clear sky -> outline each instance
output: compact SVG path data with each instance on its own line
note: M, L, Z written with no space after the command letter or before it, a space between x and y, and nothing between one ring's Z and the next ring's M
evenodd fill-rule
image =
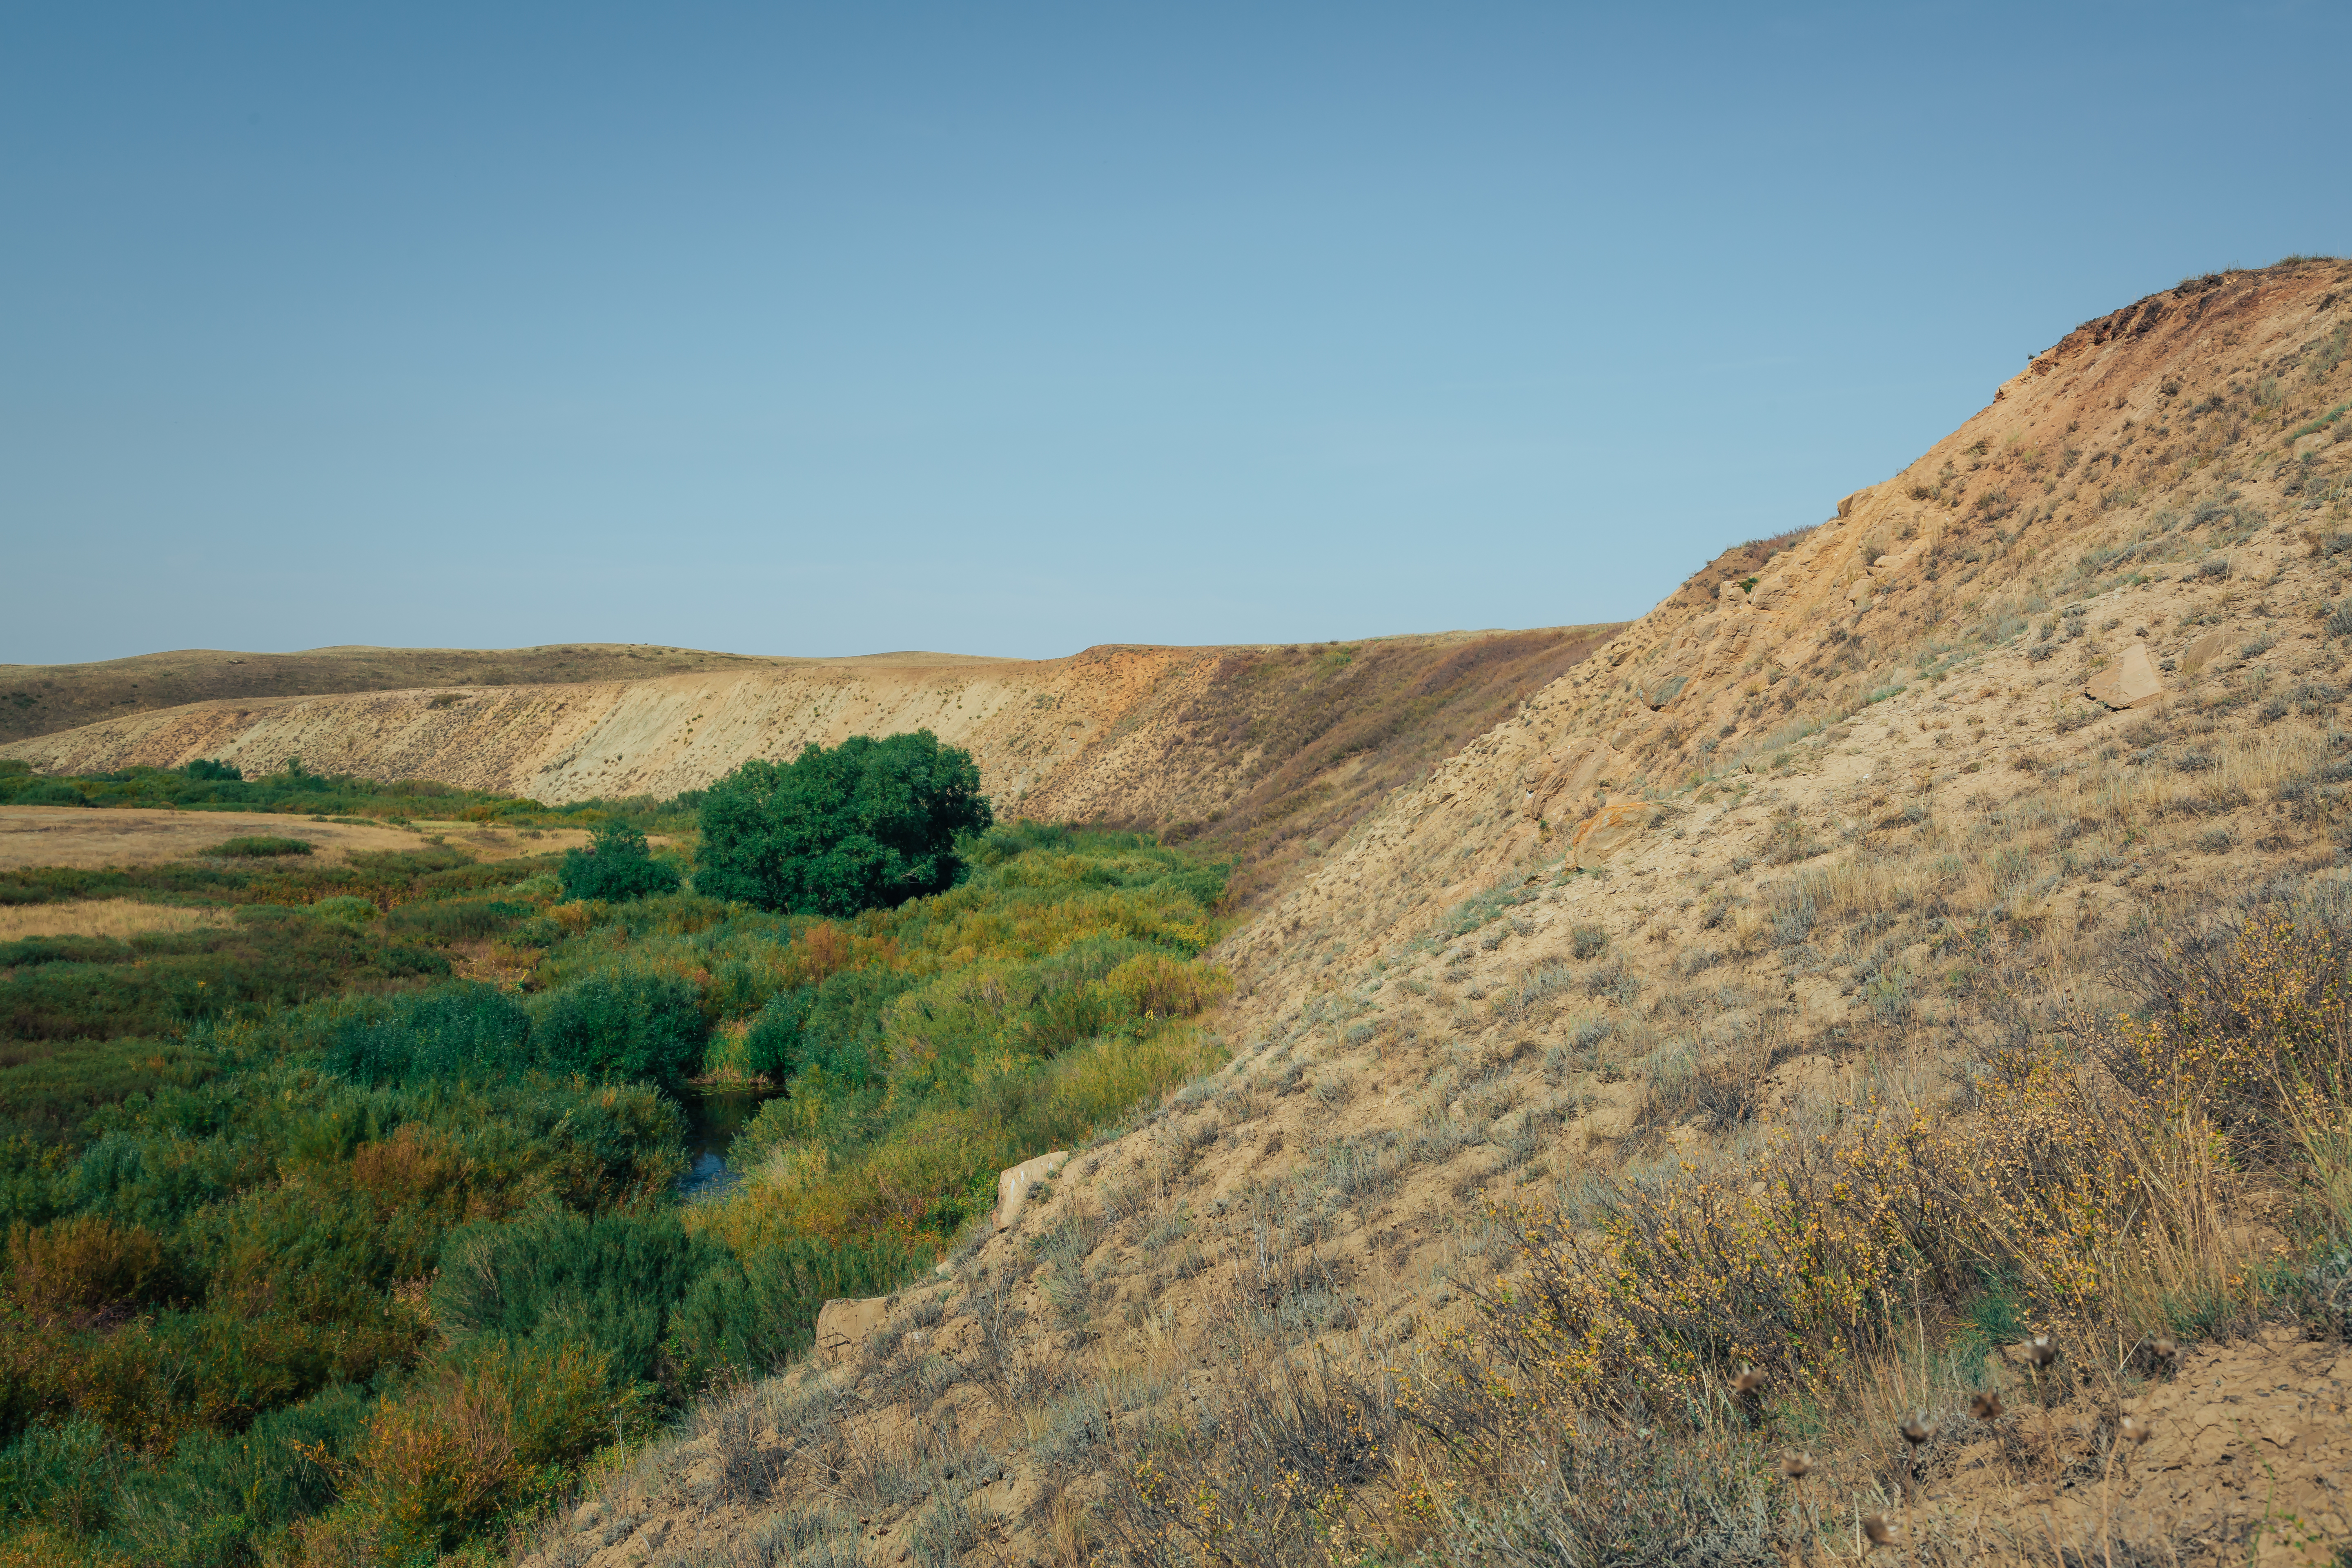
M2203 269L2352 249L2352 147L2346 136L2352 5L1096 5L35 4L0 2L0 661L68 662L168 648L636 641L793 655L924 648L1046 657L1104 642L1286 641L1633 616L1727 543L1825 518L1839 496L1905 464L2076 323Z

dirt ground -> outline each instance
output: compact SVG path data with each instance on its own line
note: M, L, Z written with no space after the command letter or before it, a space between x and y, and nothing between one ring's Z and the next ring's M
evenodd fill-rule
M195 812L140 808L27 807L0 807L0 870L31 867L129 868L191 858L210 846L241 835L303 838L318 847L307 864L335 863L353 853L412 849L436 838L488 858L551 852L584 845L590 836L583 831L544 830L538 838L525 838L520 831L468 823L417 822L412 829L258 813Z

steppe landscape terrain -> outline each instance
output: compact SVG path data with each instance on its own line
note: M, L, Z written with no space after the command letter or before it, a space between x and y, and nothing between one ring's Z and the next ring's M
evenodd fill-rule
M1144 824L1245 859L1244 887L1265 887L1307 846L1333 838L1407 777L1483 731L1617 630L1594 626L1378 638L1358 643L1257 647L1101 647L1048 662L909 653L837 660L755 658L648 649L636 675L633 652L593 649L430 656L452 668L538 670L540 681L384 689L377 682L416 673L426 657L391 650L330 650L278 658L292 668L262 690L51 731L0 746L0 760L20 759L44 773L92 773L209 758L264 772L297 756L313 771L422 780L560 803L588 798L668 797L702 785L751 757L791 757L803 745L924 728L971 752L1004 816ZM62 671L64 689L78 691L92 672L143 661ZM264 695L299 679L312 688L303 696ZM606 658L550 664L571 650ZM233 656L270 668L273 656Z
M436 667L371 649L365 683L200 693L186 706L58 696L72 726L19 731L0 753L60 775L220 757L566 800L678 796L751 757L919 726L971 751L1002 818L1118 824L1235 864L1186 1015L1182 1080L1046 1158L894 1290L825 1308L812 1352L772 1374L721 1370L678 1419L608 1447L474 1549L544 1568L705 1563L2336 1563L2352 1562L2352 898L2347 660L2352 647L2352 262L2299 259L2189 279L2068 333L1903 471L1853 491L1816 528L1732 549L1628 625L1273 648L1099 648L1060 661L756 661L652 649L687 667L625 679L611 648L577 668L499 654L517 680L383 685ZM811 1136L760 1142L736 1212L808 1213L824 1152ZM582 944L651 929L519 879L509 898ZM467 973L530 985L513 948L481 945ZM286 1560L327 1563L354 1537L295 1531ZM419 829L344 825L356 855ZM577 840L481 845L483 863ZM415 871L490 888L484 865ZM716 986L717 954L674 961Z
M1230 1064L1072 1160L1005 1232L982 1232L830 1354L708 1404L691 1435L647 1449L546 1530L534 1563L924 1560L945 1531L975 1561L1327 1562L1431 1553L1437 1561L1735 1563L1867 1557L1866 1518L1911 1562L2331 1563L2352 1542L2345 1254L2313 1268L2320 1310L2303 1318L2252 1289L2303 1203L2274 1172L2205 1167L2131 1120L2087 1047L2229 922L2344 909L2347 510L2352 265L2318 261L2197 279L2084 325L2034 360L1970 421L1801 537L1727 555L1315 858L1219 950L1236 988L1216 1022ZM1982 1276L1953 1285L1895 1261L1939 1221ZM2083 693L2144 656L2162 689L2114 710ZM2347 1044L2340 944L2315 984L2335 1062ZM2056 1336L2056 1371L2040 1373L2025 1341ZM1765 1371L1759 1399L1733 1387L1744 1364ZM2343 1204L2340 1163L2316 1200Z

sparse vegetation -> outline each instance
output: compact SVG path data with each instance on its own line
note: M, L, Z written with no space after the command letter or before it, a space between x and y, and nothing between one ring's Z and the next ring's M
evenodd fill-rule
M2255 1321L2304 1289L2299 1258L2330 1255L2352 1235L2343 1121L2352 1107L2352 1024L2342 983L2352 936L2333 906L2259 907L2173 956L2144 959L2145 1012L2026 1016L2003 1056L1979 1068L1968 1116L1875 1095L1858 1101L1823 1135L1769 1142L1756 1160L1661 1184L1608 1182L1578 1211L1507 1203L1496 1213L1517 1240L1517 1263L1401 1404L1440 1471L1417 1486L1451 1538L1467 1542L1546 1522L1553 1539L1593 1540L1612 1504L1558 1487L1534 1458L1558 1456L1618 1477L1664 1457L1715 1465L1711 1482L1670 1517L1726 1530L1765 1562L1770 1539L1757 1512L1777 1450L1818 1442L1822 1422L1863 1419L1880 1361L1913 1353L1913 1324L1932 1321L1964 1342L1980 1321L2013 1338L2033 1324L2067 1364L2120 1388L2154 1340L2209 1336ZM2272 1242L2227 1221L2263 1187L2297 1194ZM1744 1419L1722 1426L1741 1368L1772 1393ZM1981 1363L1959 1357L1934 1397L1964 1402Z

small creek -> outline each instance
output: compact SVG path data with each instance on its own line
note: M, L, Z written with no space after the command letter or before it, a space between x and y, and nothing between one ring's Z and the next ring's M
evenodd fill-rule
M730 1167L727 1156L731 1144L766 1100L779 1097L780 1090L728 1090L691 1092L681 1100L688 1122L687 1149L690 1166L677 1184L681 1197L688 1202L706 1201L722 1195L739 1183L740 1174Z

